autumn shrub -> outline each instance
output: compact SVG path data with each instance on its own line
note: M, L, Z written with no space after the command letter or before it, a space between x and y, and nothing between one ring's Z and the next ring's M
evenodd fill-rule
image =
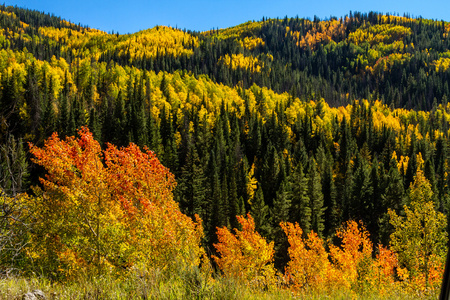
M170 269L172 265L181 266L198 265L203 251L199 244L203 234L201 221L198 217L196 222L180 212L178 205L173 199L172 192L176 184L173 175L163 166L152 152L146 149L143 151L133 144L121 149L109 144L104 151L87 128L78 131L79 138L71 137L61 140L56 133L47 140L42 148L31 145L31 153L34 157L33 161L47 171L45 178L41 178L42 189L35 189L38 196L29 201L29 205L33 206L35 226L30 235L30 243L27 249L29 256L31 269L51 276L71 278L83 274L102 274L106 272L119 274L136 267L151 269Z
M280 224L287 236L289 244L288 252L290 259L285 269L285 276L290 289L298 294L307 295L340 294L353 296L360 295L377 295L384 297L397 287L395 283L395 271L398 266L397 255L382 245L378 246L376 256L373 252L373 246L368 233L363 226L354 221L348 221L345 226L337 231L336 235L340 240L340 245L328 245L330 252L326 252L326 243L313 231L306 235L297 223L284 222Z
M356 221L348 221L343 228L337 230L336 235L341 241L340 246L330 245L330 254L333 264L340 274L342 285L346 288L354 290L361 293L364 288L367 288L367 284L373 276L372 270L373 266L372 256L373 246L369 238L369 234L362 225L361 228Z
M331 282L328 280L337 278L329 278L332 273L332 266L328 257L329 256L324 247L323 241L317 234L312 231L309 233L307 239L303 238L303 231L298 224L286 223L280 224L287 236L289 244L288 252L290 259L285 270L285 276L292 289L296 291L308 289L314 290L327 289Z
M265 239L255 230L255 224L251 215L247 213L247 218L241 216L237 216L238 222L242 226L242 230L236 229L234 234L225 227L221 228L217 228L218 243L214 245L219 256L212 256L225 277L235 278L255 287L273 288L276 282L275 269L273 263L273 254L274 256L273 242L267 243Z

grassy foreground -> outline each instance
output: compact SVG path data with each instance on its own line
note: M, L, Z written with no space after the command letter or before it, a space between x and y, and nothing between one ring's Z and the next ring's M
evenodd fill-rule
M0 279L0 299L22 299L23 295L36 289L43 291L47 299L438 299L439 290L427 294L416 292L407 292L401 289L393 289L383 295L373 294L369 291L360 294L347 290L336 291L331 294L319 291L313 293L306 291L294 293L286 287L280 287L274 290L269 290L258 288L254 288L237 280L219 276L206 278L197 268L188 271L184 271L179 274L166 274L160 271L147 272L145 276L137 272L130 272L126 277L116 278L109 276L104 276L91 278L80 276L72 280L64 282L53 282L41 277L14 277Z

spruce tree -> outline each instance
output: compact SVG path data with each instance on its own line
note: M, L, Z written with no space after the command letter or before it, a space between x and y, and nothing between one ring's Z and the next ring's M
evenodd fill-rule
M176 195L178 195L179 201L183 209L188 215L192 216L197 213L203 220L206 216L206 184L207 180L200 162L195 146L192 141L192 137L189 136L187 155L186 160L181 169L181 173L178 182Z
M282 270L289 260L288 252L287 251L289 244L287 240L287 237L280 225L281 222L286 222L290 221L290 216L291 202L289 196L291 192L291 187L288 181L286 180L281 183L281 184L276 196L274 200L274 205L270 212L271 226L272 224L270 236L274 242L275 246L275 264L278 269Z
M58 125L57 129L61 137L68 135L70 126L69 124L70 122L70 114L69 105L67 100L67 96L61 95L60 99L59 108L59 112Z
M317 170L317 165L313 157L311 156L309 164L308 177L308 194L310 202L311 214L311 229L315 232L320 236L322 236L324 228L324 212L325 210L322 189L321 179L320 175Z
M255 227L258 232L262 235L266 237L268 236L270 231L269 218L269 208L266 204L264 200L264 196L261 185L259 183L256 191L254 199L252 200L250 213L254 219L255 223Z
M292 208L291 211L291 222L298 222L300 226L305 234L311 230L311 215L312 213L310 199L308 193L308 180L304 174L302 165L298 164L293 173L289 177L289 183L291 187L290 194L289 196Z
M99 121L98 115L95 109L93 107L90 112L89 119L89 126L90 130L93 134L95 139L101 144L101 136L102 138L101 131L101 125Z

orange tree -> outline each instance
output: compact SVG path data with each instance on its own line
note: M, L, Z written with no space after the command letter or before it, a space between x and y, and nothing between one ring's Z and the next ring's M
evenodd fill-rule
M297 223L282 222L280 225L288 237L289 246L288 251L290 259L285 271L287 282L292 290L297 293L321 293L325 291L329 294L339 291L355 295L367 292L372 295L378 292L381 296L386 294L395 283L395 269L399 266L396 254L382 245L378 246L376 258L373 259L373 248L367 231L355 221L347 221L344 227L337 230L336 235L340 240L340 246L329 244L330 252L326 252L323 240L312 230L306 237Z
M346 288L357 289L366 286L368 282L373 276L371 272L373 268L372 263L372 255L373 245L369 238L369 234L365 229L363 225L359 226L356 221L351 220L346 222L345 226L337 231L336 235L341 241L340 247L334 245L330 245L330 254L333 264L340 274L343 284Z
M225 227L221 228L217 228L218 243L213 245L220 256L212 256L218 266L223 272L225 276L239 279L254 286L265 287L273 287L275 280L275 270L273 264L273 254L274 256L273 242L268 244L264 238L255 230L255 224L251 215L247 213L247 219L242 216L237 216L238 221L242 227L242 230L235 229L235 235Z
M332 278L331 274L335 273L329 260L328 255L323 245L323 241L315 232L311 231L308 235L307 239L303 238L303 231L297 223L294 224L282 222L280 225L286 234L288 239L289 245L288 252L290 259L286 268L285 273L287 279L290 284L292 289L296 291L308 289L315 290L323 290L328 288L331 282L335 282L338 278Z
M32 202L35 214L35 228L30 237L30 245L27 250L33 265L50 275L59 276L71 276L79 271L90 272L95 269L97 274L109 270L115 272L134 266L145 266L155 268L170 268L198 264L202 251L200 243L203 234L200 218L195 222L180 212L177 204L173 199L172 192L176 184L173 174L161 164L152 151L146 149L142 152L134 143L121 150L109 144L104 152L86 127L78 131L79 138L71 137L61 140L55 132L47 141L42 149L30 144L33 161L47 171L45 178L40 178L43 188L36 191L38 195Z

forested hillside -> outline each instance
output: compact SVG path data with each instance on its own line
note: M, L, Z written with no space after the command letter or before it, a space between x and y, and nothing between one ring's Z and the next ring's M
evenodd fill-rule
M152 153L127 147L131 143L154 152L170 183L164 183L183 213L195 220L187 220L175 213L177 220L192 231L204 250L194 249L197 259L203 253L215 255L215 264L226 274L242 274L247 271L231 269L225 259L229 241L232 228L255 230L268 241L273 241L275 269L264 269L265 274L278 271L295 274L295 239L304 239L307 250L330 254L329 280L344 268L346 237L359 234L357 222L361 221L361 261L355 263L355 271L368 257L380 260L380 255L397 255L399 273L393 276L394 268L384 272L396 280L420 284L426 291L431 285L438 288L447 239L447 218L450 208L450 102L450 22L367 13L351 13L345 17L326 20L290 18L253 21L230 28L203 32L194 32L161 26L131 34L108 33L73 24L54 16L24 9L0 6L0 182L3 212L0 235L8 237L15 206L19 209L30 204L10 205L24 192L37 199L35 208L43 209L45 198L63 194L70 199L78 194L56 185L89 190L86 184L97 182L105 195L119 194L125 209L107 201L96 212L101 215L106 207L117 214L114 225L104 230L119 240L131 229L137 238L131 244L137 254L117 248L113 258L100 257L101 244L98 231L89 241L97 250L88 250L75 238L66 243L60 241L67 264L75 271L77 258L94 255L98 267L102 259L115 266L138 261L145 249L137 245L146 238L145 228L159 228L146 217L147 209L139 195L152 202L162 201L165 212L176 210L171 200L163 201L143 182L129 183L149 172L156 163ZM0 271L26 265L30 258L42 257L45 250L9 251L10 237L0 240ZM89 162L103 171L101 179L72 175L84 172L76 153L90 154ZM427 249L405 244L404 236L419 242L422 228L431 228L434 244ZM64 157L64 148L75 166L67 169L71 176L56 171L70 163L63 159L54 165L45 157ZM148 168L124 175L121 166L137 166L145 160L152 161ZM48 257L48 275L58 277L61 267ZM413 221L413 215L428 216L409 227L400 225ZM301 290L306 283L292 275L293 286ZM86 207L72 214L96 213ZM142 228L136 224L136 215L146 220ZM190 245L177 245L179 251L187 251ZM316 246L326 240L328 245L321 250ZM172 228L175 237L187 235ZM126 202L127 197L140 200L132 204ZM64 227L68 236L77 232ZM45 241L50 245L53 237L47 235ZM135 224L138 234L126 224ZM327 284L326 280L305 285ZM69 248L76 243L81 252ZM169 218L160 224L176 222ZM378 243L392 248L377 248ZM111 181L124 190L110 186ZM35 245L32 237L26 245ZM125 191L126 185L135 192Z

